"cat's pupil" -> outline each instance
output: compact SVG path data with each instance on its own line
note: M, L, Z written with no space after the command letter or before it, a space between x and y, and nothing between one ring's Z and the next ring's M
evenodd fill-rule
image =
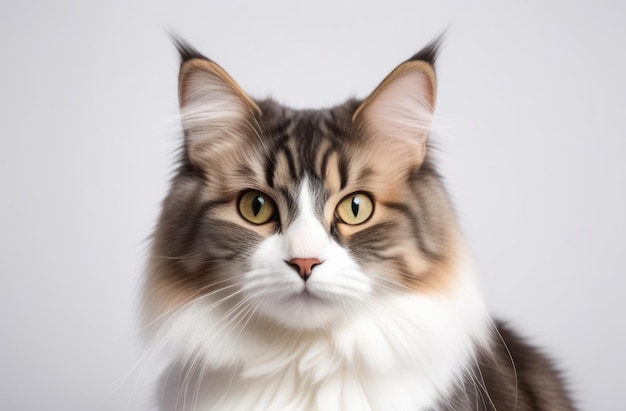
M360 199L357 197L353 197L351 205L351 207L354 217L357 217L359 212L360 203Z
M255 196L255 197L252 202L252 210L254 214L254 216L257 216L260 211L265 203L265 199L263 197L259 196Z

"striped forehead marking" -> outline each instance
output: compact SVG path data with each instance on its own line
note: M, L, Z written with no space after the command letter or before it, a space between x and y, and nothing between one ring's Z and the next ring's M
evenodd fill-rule
M321 135L320 130L308 130L297 127L293 129L291 133L284 131L274 138L264 164L264 177L269 187L277 188L278 171L277 166L282 161L286 162L287 167L280 170L289 172L289 176L280 176L281 180L298 181L302 179L305 173L325 181L330 159L334 153L337 158L336 166L340 182L340 189L346 188L349 178L349 167L343 147L337 140L336 136Z

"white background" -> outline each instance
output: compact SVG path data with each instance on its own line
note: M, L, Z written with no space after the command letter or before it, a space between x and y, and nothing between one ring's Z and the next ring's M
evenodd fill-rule
M626 337L624 318L626 203L624 113L626 107L625 2L613 1L454 2L446 1L267 1L261 2L119 1L4 1L0 15L0 242L0 408L4 410L146 410L159 361L142 360L136 322L136 299L149 235L166 189L180 137L176 97L178 58L166 32L174 30L224 67L254 97L272 96L296 107L317 107L337 103L352 95L364 97L394 66L410 56L444 28L451 28L439 61L439 93L435 135L441 167L473 251L491 311L510 322L559 361L582 410L626 410L626 397L623 391Z

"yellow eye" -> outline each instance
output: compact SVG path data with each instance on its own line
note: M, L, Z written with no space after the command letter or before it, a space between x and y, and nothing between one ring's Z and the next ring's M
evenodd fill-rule
M270 197L258 191L253 190L244 193L239 199L238 208L242 217L249 222L258 225L266 223L274 216L275 210L274 202L270 198Z
M374 204L370 196L364 193L356 193L346 196L338 205L336 211L337 216L345 223L351 225L357 225L363 223L368 220L373 213L374 209Z

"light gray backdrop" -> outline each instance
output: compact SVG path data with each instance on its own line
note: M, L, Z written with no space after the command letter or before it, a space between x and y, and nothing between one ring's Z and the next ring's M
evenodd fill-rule
M626 105L625 3L557 1L514 2L388 1L375 3L359 1L203 1L3 1L0 16L0 194L0 333L0 408L4 410L146 410L160 361L141 357L135 315L137 291L149 235L166 189L179 136L176 88L178 60L166 32L173 29L227 69L253 96L271 95L298 108L334 104L351 95L364 96L394 67L446 27L452 28L439 62L440 84L436 125L440 162L472 248L490 307L558 359L583 410L626 410L626 396L623 392L626 338L624 319L626 205L624 113Z

